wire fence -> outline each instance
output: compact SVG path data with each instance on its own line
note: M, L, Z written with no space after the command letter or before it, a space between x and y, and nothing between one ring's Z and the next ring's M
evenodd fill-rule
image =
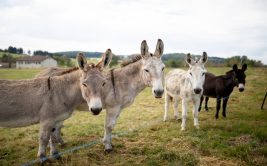
M59 154L50 155L46 157L44 157L40 159L39 158L34 160L32 160L21 165L24 166L31 166L35 164L43 163L48 160L51 161L55 159L57 159L62 156L68 154L72 153L79 150L86 148L90 148L94 146L95 145L102 143L102 140L100 139L97 139L90 141L84 144L73 147L64 151L57 153ZM161 120L157 119L156 121L144 123L144 124L135 129L129 129L128 131L124 131L112 134L112 138L127 135L134 132L135 131L137 131L141 129L148 128L156 124L157 124L163 120Z

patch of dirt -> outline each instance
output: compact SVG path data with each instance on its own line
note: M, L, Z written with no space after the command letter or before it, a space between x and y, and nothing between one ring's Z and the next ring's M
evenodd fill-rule
M244 165L244 162L243 164L239 161L225 160L212 156L213 157L209 156L203 156L199 158L201 159L200 160L199 165L208 166L215 166L213 165L220 166L233 166Z
M229 140L229 144L232 145L242 145L247 144L252 141L252 137L249 135L241 135L243 136L234 137Z

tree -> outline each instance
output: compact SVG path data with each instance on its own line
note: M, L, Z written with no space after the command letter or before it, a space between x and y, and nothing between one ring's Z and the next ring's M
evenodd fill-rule
M48 51L37 50L33 52L33 55L37 55L46 56L52 56L53 54L48 52Z
M8 48L8 52L11 53L17 53L17 48L15 47L9 46Z
M14 59L11 54L3 54L2 58L2 62L4 62L8 63L8 67L11 68L12 63L14 60Z
M17 54L23 54L23 49L22 48L18 48L17 50Z
M118 56L113 55L112 59L110 63L111 68L112 66L116 66L117 65L119 60L120 60L120 57Z
M31 55L31 50L28 50L27 54L28 52L28 55Z

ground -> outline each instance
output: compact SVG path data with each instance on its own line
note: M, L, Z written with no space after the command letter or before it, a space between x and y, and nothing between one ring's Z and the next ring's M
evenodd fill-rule
M129 107L123 110L115 128L113 141L114 149L111 153L104 153L104 146L99 142L103 135L103 130L105 110L98 116L94 116L88 112L83 112L75 111L72 117L65 121L63 130L63 137L67 143L65 147L59 147L60 152L64 153L60 160L51 160L51 165L267 165L267 100L263 110L260 109L263 98L267 90L267 68L248 68L247 75L246 89L241 94L236 88L228 101L227 118L223 118L220 111L220 116L218 120L214 119L215 111L215 99L211 99L209 104L210 108L209 112L202 110L199 115L200 130L193 128L193 121L191 111L188 114L187 126L186 131L182 132L180 130L181 121L174 120L172 108L170 111L169 121L163 123L164 103L164 99L156 99L152 96L151 89L147 88L141 93L137 97L134 103ZM0 128L0 165L20 165L36 159L38 147L38 125L34 125L27 127L10 129L6 128ZM22 70L10 69L0 69L0 79L18 79L31 78L40 70L26 69ZM231 68L208 68L209 71L216 74L223 74ZM81 146L85 146L73 152L74 149ZM181 105L179 102L179 114L181 111ZM91 142L96 144L89 145Z

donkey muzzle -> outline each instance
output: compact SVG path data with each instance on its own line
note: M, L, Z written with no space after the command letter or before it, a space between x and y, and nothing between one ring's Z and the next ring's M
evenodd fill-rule
M102 107L98 108L91 108L90 111L94 114L92 115L97 115L101 112L102 108Z
M155 98L161 98L163 94L164 90L154 90L154 94Z
M194 89L195 94L200 94L202 90L203 89L197 88Z
M242 92L244 91L244 84L239 84L238 87L239 91Z

